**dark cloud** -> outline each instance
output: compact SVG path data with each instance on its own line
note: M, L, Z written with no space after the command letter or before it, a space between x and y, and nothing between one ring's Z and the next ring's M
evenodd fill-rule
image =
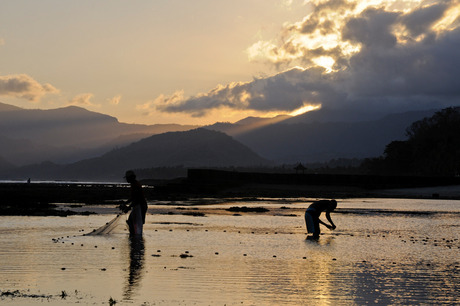
M404 15L400 18L400 21L406 28L414 38L420 35L430 32L431 26L441 18L446 12L449 7L446 3L439 3L429 6L420 8L415 10L408 14Z
M440 107L460 104L460 44L460 26L454 23L442 29L434 28L448 13L450 8L457 4L453 1L445 1L425 7L421 7L406 13L399 11L389 11L384 8L368 8L359 13L343 19L339 29L332 22L320 17L329 12L336 13L354 8L354 4L345 1L338 0L325 3L317 7L311 15L301 23L286 28L292 34L304 35L316 30L340 35L341 43L332 48L317 47L313 48L295 43L294 38L269 51L278 56L285 54L289 56L300 54L298 62L308 64L310 68L293 68L269 77L257 78L250 82L236 83L218 87L205 94L189 98L175 99L170 104L166 98L161 104L157 104L157 109L166 112L183 112L202 117L208 110L224 107L240 110L249 109L263 111L291 111L307 104L320 104L332 108L355 108L394 111ZM320 56L328 56L334 59L336 64L333 72L327 73L324 68L312 66L313 60ZM359 51L347 54L345 44L360 46Z
M398 17L398 13L387 12L383 9L370 8L366 10L357 18L353 18L346 23L342 35L343 39L351 41L353 43L357 43L361 44L363 48L391 48L395 46L396 42L396 36L391 32L395 22Z
M301 69L295 68L268 78L258 78L250 82L242 83L235 83L216 88L204 95L187 99L174 103L168 103L168 101L157 107L158 110L168 112L187 112L197 116L201 116L205 114L207 110L214 108L227 107L240 110L249 109L264 111L270 111L293 110L303 106L307 99L312 103L320 103L317 93L322 91L324 84L320 84L317 80L324 70L322 69L313 69L309 70L308 75ZM306 78L310 78L315 81L308 84L304 82Z
M359 101L360 107L393 108L414 108L441 107L460 103L460 81L457 76L460 71L460 53L456 51L460 46L460 28L435 34L428 25L432 25L443 16L447 6L440 5L427 8L423 14L421 9L409 14L396 16L381 10L369 10L364 12L362 17L350 20L344 30L344 36L362 44L363 48L351 58L349 68L341 73L346 76L346 87L350 91L349 99L353 103ZM424 34L424 38L417 41L412 41L402 44L396 44L396 38L392 33L392 27L401 22L406 26L424 15L430 16L426 22L415 30L411 26L411 32L418 36ZM362 23L356 27L356 22Z
M18 75L14 75L0 76L0 95L9 96L26 99L30 101L36 102L44 95L50 93L57 93L58 91L56 88L49 84L40 84L30 76L23 74Z

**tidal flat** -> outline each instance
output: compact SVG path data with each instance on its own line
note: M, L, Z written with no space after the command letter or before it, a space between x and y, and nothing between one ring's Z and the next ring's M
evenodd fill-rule
M96 214L66 216L0 216L0 303L7 305L64 305L68 304L117 305L351 305L374 304L384 305L431 304L457 304L460 299L460 261L459 254L460 200L369 198L338 199L338 208L331 216L338 228L333 232L323 228L319 241L307 240L303 213L313 199L308 198L270 199L240 199L195 199L191 201L163 201L149 202L149 209L142 239L130 239L124 223L126 216L122 215L114 231L106 235L88 235L94 230L114 219L118 213L114 205L80 205L61 203L57 209L92 212Z

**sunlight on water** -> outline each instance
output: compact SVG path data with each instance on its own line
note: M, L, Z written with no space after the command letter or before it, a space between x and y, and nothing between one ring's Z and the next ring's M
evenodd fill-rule
M272 212L281 206L289 206L282 211L273 213L207 214L203 217L177 214L177 207L148 207L151 213L169 209L175 214L149 214L143 240L130 240L123 223L110 235L83 236L114 218L115 214L63 217L0 217L0 277L1 303L6 305L43 304L108 304L111 298L119 304L176 305L291 305L415 304L454 304L459 300L459 254L460 201L369 199L340 200L338 210L332 217L338 229L333 232L325 230L318 243L306 239L303 212L308 203L283 204L270 202L237 202L239 206L264 206ZM207 205L207 210L236 204L229 203L218 205Z

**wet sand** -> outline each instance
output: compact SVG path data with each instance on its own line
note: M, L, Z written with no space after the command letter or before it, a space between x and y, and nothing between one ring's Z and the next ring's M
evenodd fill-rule
M111 235L95 236L83 236L114 218L116 211L113 205L86 205L77 207L61 203L58 209L87 210L98 214L86 216L51 217L0 216L0 240L2 244L0 255L0 302L9 305L113 304L120 305L286 305L437 304L455 304L460 298L459 257L460 202L455 200L362 198L358 199L338 199L339 207L332 217L338 228L334 231L325 230L318 242L306 240L303 212L313 198L262 199L207 199L178 200L150 203L143 240L130 240L123 222Z

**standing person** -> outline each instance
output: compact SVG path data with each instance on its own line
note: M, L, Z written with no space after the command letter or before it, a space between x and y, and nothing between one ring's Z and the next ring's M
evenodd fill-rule
M129 227L130 235L142 235L143 229L143 225L145 222L145 218L147 210L147 204L143 193L141 184L136 180L136 174L130 170L126 172L124 177L131 186L131 195L129 199L120 208L126 212L132 209L127 221ZM125 205L131 203L131 204L126 206Z
M308 233L312 233L312 236L308 236L307 239L319 239L320 231L320 223L327 227L328 229L333 230L336 228L330 216L330 212L332 212L337 206L336 200L320 200L312 203L307 209L305 213L305 217L306 225ZM320 215L324 211L326 215L326 219L329 221L330 225L326 223L319 219Z

